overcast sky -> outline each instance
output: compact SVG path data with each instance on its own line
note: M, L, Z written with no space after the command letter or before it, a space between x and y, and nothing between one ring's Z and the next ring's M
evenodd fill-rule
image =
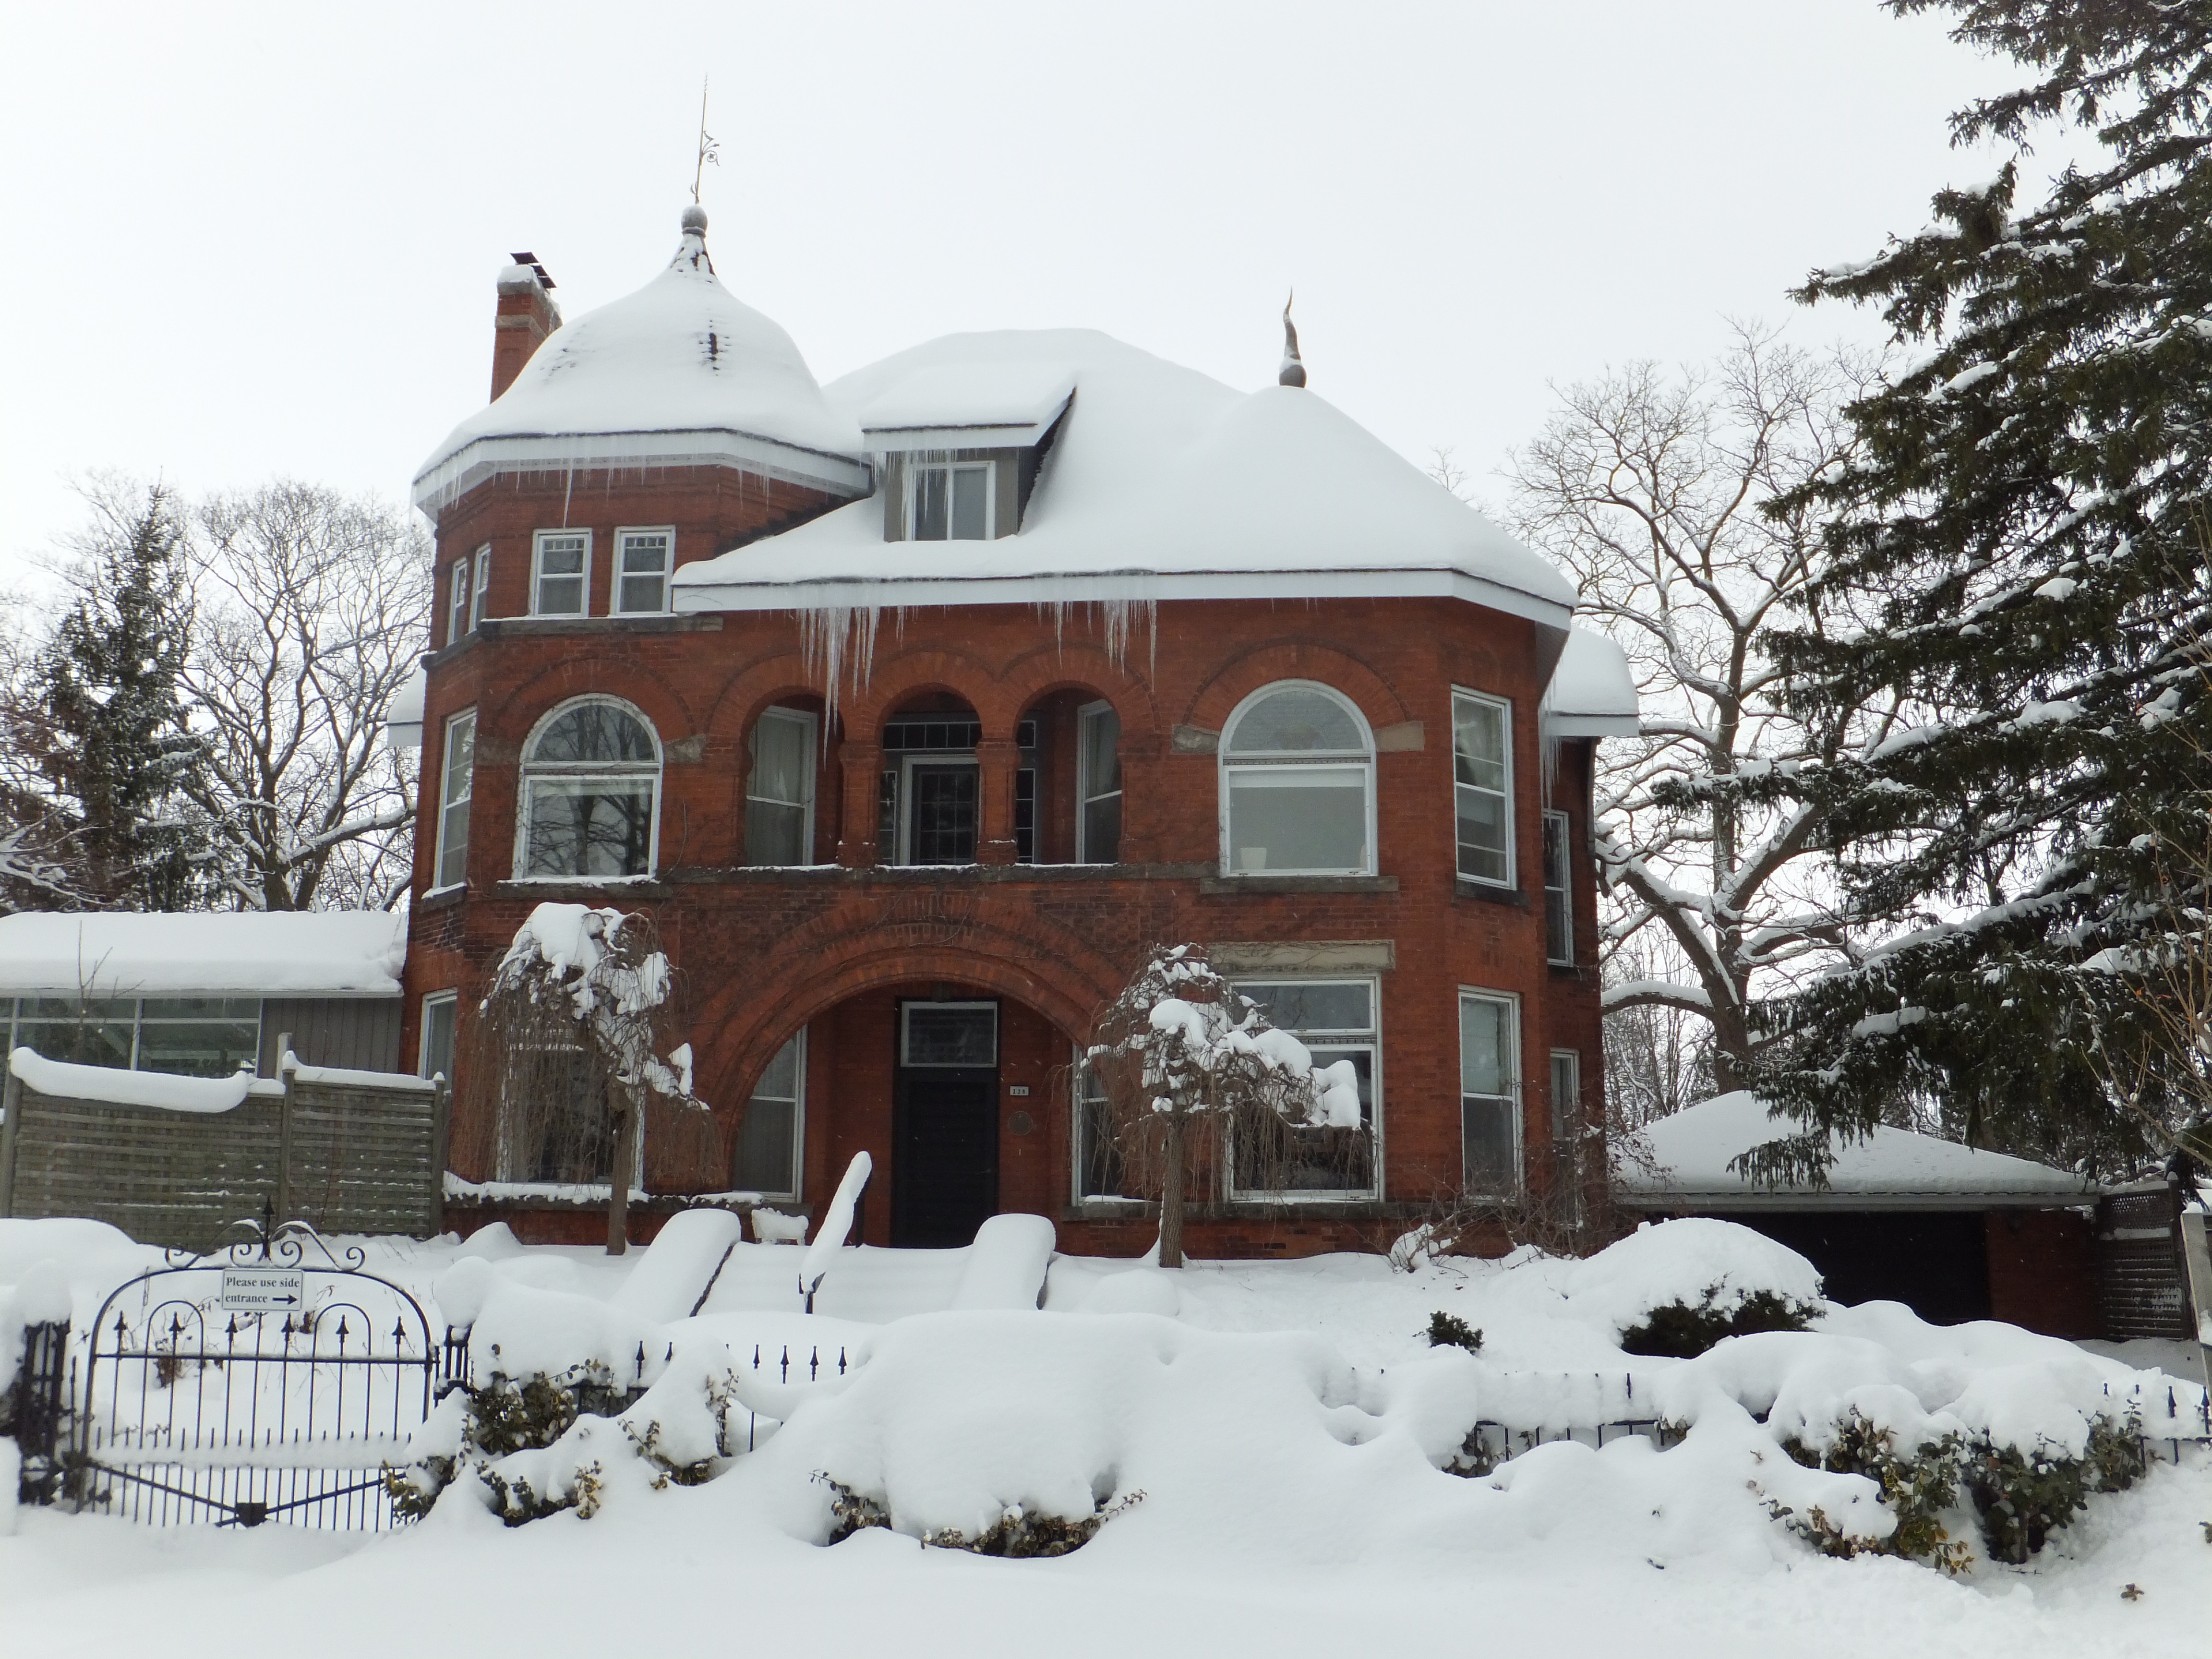
M1413 459L1449 445L1478 487L1542 421L1559 385L1627 359L1707 356L1729 316L1783 319L1804 341L1878 337L1871 318L1797 311L1784 294L1809 267L1863 255L1923 222L1933 188L1993 170L1948 149L1945 112L2014 72L1948 45L1938 20L1893 21L1870 0L1463 0L1458 4L846 4L20 5L10 0L0 65L0 307L9 341L0 408L0 586L30 580L23 560L77 519L71 476L114 467L201 491L284 474L400 498L418 461L487 394L495 274L513 250L536 252L571 317L642 285L672 253L690 187L702 73L721 162L704 175L710 246L725 283L788 329L823 380L940 332L1086 325L1248 388L1273 377L1284 290L1293 283L1310 384Z

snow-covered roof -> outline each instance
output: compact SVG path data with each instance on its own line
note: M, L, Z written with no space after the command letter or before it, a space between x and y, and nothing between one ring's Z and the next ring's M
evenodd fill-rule
M848 495L869 487L860 433L849 413L831 409L791 337L775 322L735 299L716 277L705 251L703 212L685 210L682 245L665 270L637 292L564 324L538 349L502 397L457 426L420 468L413 486L416 505L432 514L498 472L562 471L608 466L726 465Z
M384 717L386 746L398 751L420 748L427 691L427 668L419 661L407 679L404 681L387 704Z
M884 387L855 411L868 448L878 454L925 449L1028 447L1037 443L1067 404L1076 382L1070 366L1045 360L932 364L915 369Z
M1574 589L1553 566L1500 531L1316 392L1273 385L1249 394L1089 330L951 335L899 354L831 384L828 398L854 418L923 420L925 393L942 392L949 419L1024 408L988 398L1067 378L1075 387L1018 533L988 541L884 542L881 503L857 501L786 532L680 568L672 580L678 612L883 605L1258 598L1455 596L1564 629L1575 601ZM1027 410L1042 410L1051 395L1040 391Z
M1633 737L1639 730L1638 691L1622 647L1607 637L1580 628L1572 628L1555 668L1544 700L1542 714L1546 732L1559 737Z
M376 911L159 914L23 913L0 918L0 995L120 997L201 995L397 997L406 939L405 915Z
M1729 1161L1759 1145L1796 1132L1794 1120L1773 1118L1765 1103L1749 1091L1737 1091L1714 1097L1650 1125L1647 1131L1657 1172L1629 1171L1615 1182L1619 1196L1632 1208L1658 1210L1887 1209L2049 1206L2090 1201L2097 1194L2079 1176L2028 1159L1976 1149L1911 1131L1879 1127L1865 1140L1837 1140L1826 1188L1759 1186L1729 1170Z

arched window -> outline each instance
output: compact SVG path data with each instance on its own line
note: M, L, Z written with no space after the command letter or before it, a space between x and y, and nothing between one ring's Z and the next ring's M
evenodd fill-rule
M1356 708L1339 693L1312 682L1279 682L1253 695L1232 715L1220 744L1222 870L1228 875L1364 875L1375 873L1374 750L1368 726Z
M610 698L590 698L566 704L543 720L526 748L522 772L519 877L617 880L652 874L660 769L660 749L651 726L635 709Z

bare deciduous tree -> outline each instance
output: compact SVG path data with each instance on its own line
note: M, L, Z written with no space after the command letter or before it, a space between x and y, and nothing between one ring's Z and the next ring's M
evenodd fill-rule
M1850 951L1852 918L1840 911L1820 854L1826 811L1811 781L1840 756L1878 743L1893 711L1861 708L1845 720L1814 723L1793 716L1762 641L1818 571L1823 520L1771 509L1777 496L1838 469L1854 442L1842 410L1874 378L1875 365L1844 353L1818 357L1779 343L1770 331L1739 325L1735 343L1712 368L1670 373L1640 362L1567 389L1548 425L1511 463L1511 519L1520 534L1571 568L1580 586L1583 615L1627 651L1644 706L1642 738L1606 745L1597 781L1595 848L1609 895L1604 932L1608 1015L1643 1007L1694 1017L1710 1024L1711 1081L1721 1090L1741 1085L1755 1056L1754 999L1766 988ZM1653 929L1664 935L1676 974L1624 973L1634 947Z
M385 906L410 879L414 804L408 770L382 744L382 715L427 644L432 582L428 538L401 511L368 497L349 498L319 486L283 480L249 492L215 496L198 507L187 554L194 576L196 617L185 683L209 747L200 805L216 826L223 883L246 908L296 910L329 905Z

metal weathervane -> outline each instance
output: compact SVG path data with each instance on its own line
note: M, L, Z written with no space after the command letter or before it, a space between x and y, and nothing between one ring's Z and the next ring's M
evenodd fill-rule
M719 142L708 133L705 124L708 103L708 78L702 76L702 107L696 165L693 196L695 205L700 203L704 166L711 164L719 166Z

